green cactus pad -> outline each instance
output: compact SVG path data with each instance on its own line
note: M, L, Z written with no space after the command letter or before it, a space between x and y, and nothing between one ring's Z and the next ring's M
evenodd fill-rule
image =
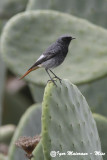
M85 99L76 86L72 84L67 80L62 80L62 81L61 85L58 81L56 82L57 86L57 88L52 82L48 84L45 90L43 102L42 119L42 140L44 155L46 160L54 160L52 159L59 160L59 159L64 160L95 160L102 160L102 156L96 156L94 155L94 151L101 151L101 149L100 142L96 125L89 107ZM63 153L67 153L67 151L71 151L81 153L88 153L90 154L86 156L82 155L70 156L66 155L59 158L57 154L56 157L52 158L50 155L51 150L52 151L58 151Z
M27 0L0 0L0 18L4 19L8 19L14 15L14 14L18 14L17 13L22 11L25 10L27 2L29 1Z
M3 94L5 79L5 74L6 68L1 56L1 48L0 51L0 126L2 122L2 106L3 98ZM5 20L1 20L0 18L0 36L4 25L6 21ZM1 42L0 45L1 47Z
M86 84L82 85L78 85L78 86L80 90L87 100L88 103L92 111L93 112L101 114L107 117L107 77L100 79L91 83Z
M3 94L5 79L5 65L1 58L1 54L0 57L0 126L2 122L2 106L3 104L2 105L3 99Z
M2 53L3 57L9 68L16 74L23 75L28 69L32 64L34 64L37 59L45 50L51 43L55 42L58 37L64 34L69 34L76 38L76 40L72 41L70 46L68 55L64 63L54 71L59 77L63 78L65 77L71 80L75 83L83 83L94 80L103 76L107 75L107 46L106 42L107 36L107 31L88 22L84 20L65 14L57 12L51 11L32 11L30 12L21 13L9 20L7 24L4 29L1 40L2 47L1 45ZM29 74L25 79L31 82L38 84L45 84L49 78L44 69L39 69Z
M94 119L95 119L98 130L99 135L101 142L102 152L106 154L106 155L103 156L103 159L106 160L107 160L107 118L99 114L93 114Z
M35 156L31 159L34 160L44 160L44 156L42 146L41 140L33 152L33 156Z
M0 143L4 143L9 144L13 135L15 131L15 126L11 124L6 125L2 126L0 128Z
M39 135L41 132L41 104L36 104L32 106L25 112L25 113L22 117L17 128L11 143L9 150L9 160L17 160L21 159L19 160L25 159L25 156L24 151L23 151L19 149L15 146L15 142L17 141L19 137L24 136L32 136L32 137L36 135Z
M0 160L8 160L8 157L0 153Z
M85 0L68 0L64 1L60 0L30 0L27 7L27 10L44 9L58 10L59 11L64 12L75 15L75 16L87 19L94 23L102 26L107 28L107 17L106 19L107 11L107 0L95 0L91 1Z

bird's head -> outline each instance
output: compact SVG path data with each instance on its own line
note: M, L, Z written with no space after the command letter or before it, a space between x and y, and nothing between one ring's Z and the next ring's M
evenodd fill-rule
M57 41L57 42L69 45L69 43L72 41L70 40L76 39L69 35L64 35L60 37L59 37Z

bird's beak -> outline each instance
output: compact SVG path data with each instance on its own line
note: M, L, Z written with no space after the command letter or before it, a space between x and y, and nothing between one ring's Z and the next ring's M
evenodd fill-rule
M75 39L77 38L72 38L72 40Z

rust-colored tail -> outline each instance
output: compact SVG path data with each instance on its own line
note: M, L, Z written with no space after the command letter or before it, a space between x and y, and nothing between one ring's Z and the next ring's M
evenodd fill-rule
M35 67L30 69L20 78L18 79L21 80L22 79L32 71L38 69L40 67L37 66Z

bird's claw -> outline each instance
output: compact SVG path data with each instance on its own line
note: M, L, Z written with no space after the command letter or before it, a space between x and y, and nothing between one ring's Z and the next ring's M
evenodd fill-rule
M55 78L58 79L61 84L62 84L62 79L58 78L60 77L55 76L53 79Z
M49 82L53 82L56 87L57 87L56 83L54 82L57 80L50 79L52 80L48 80L47 83Z

